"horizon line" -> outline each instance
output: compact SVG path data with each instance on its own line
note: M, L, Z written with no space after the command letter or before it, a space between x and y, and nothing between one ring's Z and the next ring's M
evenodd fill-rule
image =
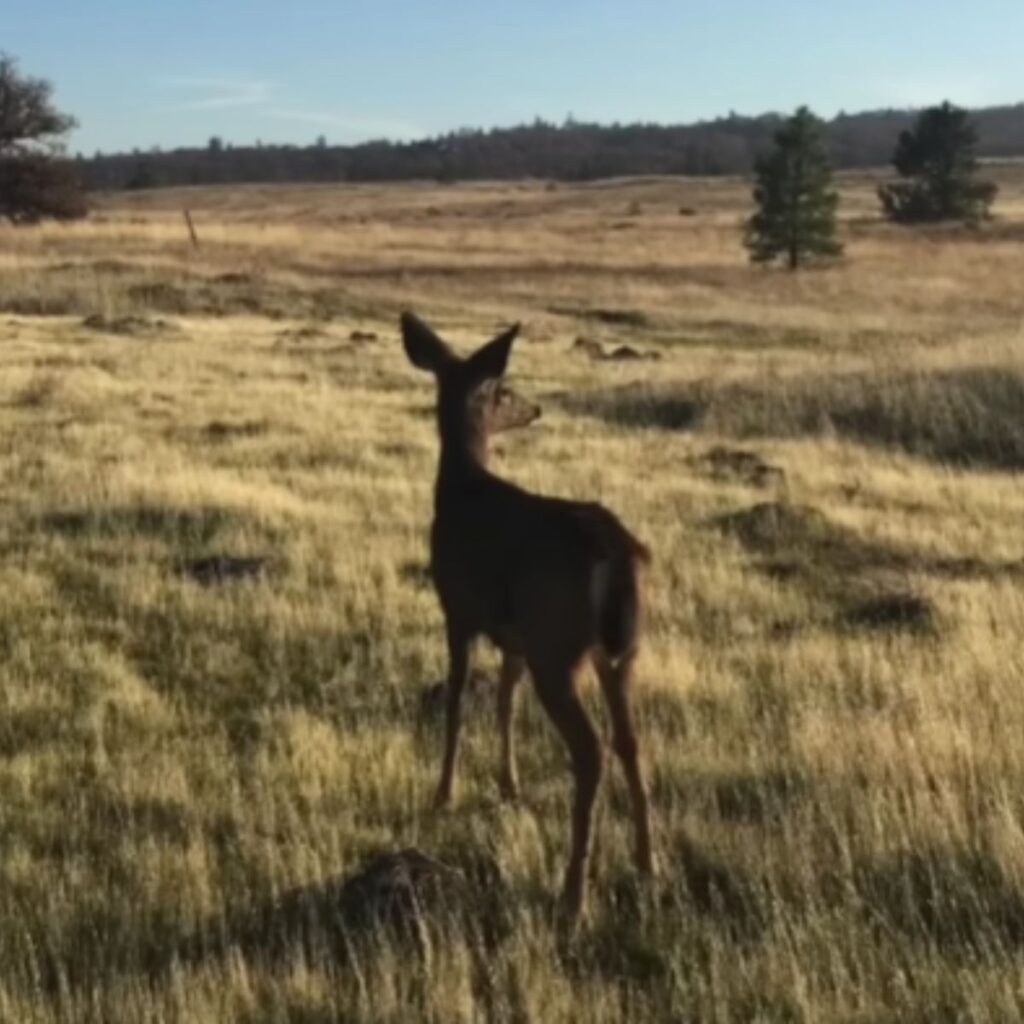
M594 121L575 117L570 113L560 120L550 120L541 115L515 123L484 125L466 125L407 138L384 135L372 136L353 142L326 143L329 149L353 149L377 143L388 143L394 145L414 145L442 140L453 136L485 134L542 126L562 130L572 127L608 129L638 127L669 129L685 129L732 121L754 121L787 118L789 113L777 110L765 111L755 114L746 114L731 110L726 114L686 121L634 120ZM252 142L236 142L214 133L205 143L185 144L166 148L160 143L106 151L96 148L92 155L87 155L78 147L67 146L76 150L76 158L93 161L97 156L108 157L161 154L206 149L215 137L227 148L289 148L300 149L315 148L318 142L263 142L258 138ZM946 101L939 100L932 104L900 105L867 108L851 112L841 108L831 116L814 114L827 125L840 120L883 114L914 114ZM962 109L975 114L1024 106L1024 99L979 105L962 105Z

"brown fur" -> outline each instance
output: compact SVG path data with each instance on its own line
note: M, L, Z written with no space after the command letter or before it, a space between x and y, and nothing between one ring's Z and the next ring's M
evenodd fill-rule
M604 506L532 494L487 470L487 439L502 426L502 379L518 328L510 329L466 359L461 359L421 321L407 312L401 320L405 350L414 366L434 372L438 385L438 417L441 445L431 542L431 572L444 614L450 661L447 688L447 737L437 803L445 806L451 799L460 722L460 697L469 671L471 643L480 635L488 636L504 653L498 700L502 746L501 789L506 798L516 796L511 726L516 685L528 667L538 696L569 749L575 780L571 855L563 892L571 918L577 918L583 907L593 811L602 769L601 743L577 692L577 674L588 656L596 667L611 717L613 746L622 763L633 800L637 867L647 875L653 868L647 795L630 708L629 692L641 621L640 568L649 561L649 551Z

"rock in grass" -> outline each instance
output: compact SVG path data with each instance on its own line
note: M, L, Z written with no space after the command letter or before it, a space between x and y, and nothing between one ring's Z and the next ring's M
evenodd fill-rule
M240 580L264 578L269 568L269 559L261 556L253 557L243 557L227 555L215 555L182 562L178 568L181 574L204 586L212 586Z

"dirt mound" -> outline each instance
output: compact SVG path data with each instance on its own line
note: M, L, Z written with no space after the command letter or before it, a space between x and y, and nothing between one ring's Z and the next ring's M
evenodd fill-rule
M206 437L215 441L225 441L237 438L248 438L258 436L267 432L269 427L265 420L247 420L239 422L230 422L219 420L214 420L207 424L203 431Z
M243 272L224 272L212 278L215 283L231 285L252 285L258 283L259 279L251 274Z
M602 344L595 340L581 336L576 338L571 347L571 351L578 352L596 359L604 358L604 349Z
M774 485L784 484L786 479L785 471L781 468L766 462L757 453L747 450L718 446L693 460L696 465L704 469L712 478L721 480L734 479L753 486L765 488Z
M316 325L304 325L300 327L283 329L277 333L277 340L284 342L294 342L315 340L328 337L327 331Z
M783 549L804 546L808 544L821 545L850 544L850 539L844 530L830 523L820 510L810 506L773 502L766 502L722 517L716 522L723 531L738 538L744 546L760 551L773 553Z
M662 356L659 352L650 351L642 352L628 345L623 345L617 347L605 355L606 359L612 361L639 361L644 360L657 361L661 360Z
M82 322L82 326L97 332L123 336L140 337L171 333L177 330L176 326L162 319L151 319L143 317L128 315L112 318L97 313L86 317Z
M461 914L472 909L473 896L469 882L462 872L415 849L408 849L401 852L379 856L366 865L362 871L345 882L339 893L339 909L350 927L389 927L401 932L411 932L420 928L426 915ZM498 867L494 865L495 876L501 876Z
M587 356L596 361L657 361L662 359L662 353L651 351L643 352L631 346L621 345L607 352L599 341L579 335L574 341L571 350Z
M507 889L499 865L487 856L478 857L472 864L453 866L413 848L375 856L355 875L285 892L230 925L222 953L232 946L267 959L291 958L299 949L330 950L343 961L351 954L354 942L385 933L425 949L425 943L443 936L453 926L471 930L488 945L499 941L508 932Z
M244 557L225 555L217 555L182 562L178 568L180 574L187 577L204 586L210 586L248 579L260 579L265 577L269 570L270 560L264 556Z

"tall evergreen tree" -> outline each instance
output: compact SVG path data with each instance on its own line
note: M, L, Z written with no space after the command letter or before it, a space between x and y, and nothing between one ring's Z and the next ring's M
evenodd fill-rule
M967 112L947 102L923 111L912 129L902 132L893 156L893 165L904 181L879 187L879 196L885 215L895 222L909 223L958 220L974 223L987 217L997 191L996 184L976 179L978 164L975 153L978 138L976 129Z
M832 188L832 174L823 138L821 123L807 107L802 107L775 133L773 150L756 160L754 199L758 208L747 224L745 242L753 261L764 263L783 258L790 270L796 270L810 258L840 255L842 247L835 238L836 214L838 195Z
M0 52L0 218L17 223L30 223L46 217L68 219L83 216L86 211L84 196L72 164L63 158L63 137L75 124L74 119L56 110L51 101L52 88L47 81L22 75L14 59Z

